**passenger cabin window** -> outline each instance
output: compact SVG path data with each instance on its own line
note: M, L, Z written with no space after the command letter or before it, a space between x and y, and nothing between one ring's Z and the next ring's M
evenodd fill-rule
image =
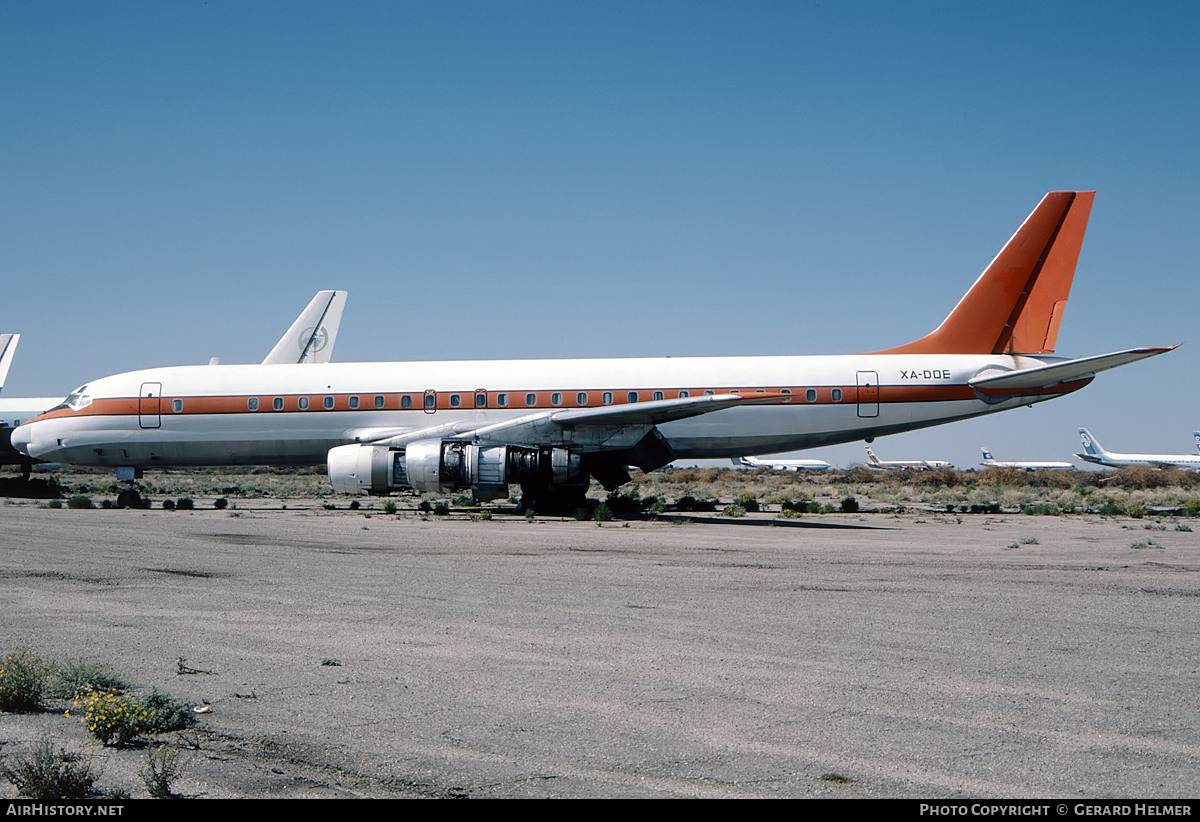
M435 407L436 403L436 398L434 394L424 394L424 407L427 409L431 409Z
M582 406L586 406L588 402L588 394L585 392L579 392L576 397L576 401L577 405Z
M551 401L552 405L556 406L560 406L562 403L562 394L559 392L555 392L551 394Z
M259 408L259 401L257 397L249 397L247 403L247 407L249 411L257 411Z
M690 392L686 390L682 390L678 392L678 398L686 398L690 396Z
M632 403L638 402L638 392L634 391L627 392L627 402Z
M457 408L461 406L461 395L457 394L451 394L450 397L450 407Z
M333 410L335 403L335 399L331 396L326 396L323 401L323 407L327 410Z
M817 391L813 388L808 388L805 393L805 397L807 402L815 402L817 398Z
M403 395L400 402L401 408L411 408L412 404L412 400L411 395ZM377 407L381 407L377 402Z
M612 392L602 392L602 403L605 405L611 405L613 402L613 396Z
M664 400L664 393L661 391L654 391L652 397L653 400Z
M537 399L536 394L532 393L527 393L525 399L527 407L534 407L537 403Z
M497 405L500 407L508 407L508 397L507 393L498 393L497 396Z
M183 403L182 399L173 399L172 402L172 410L174 413L178 413L182 411Z
M272 406L274 410L278 411L283 410L284 405L284 401L282 397L275 397L272 402Z
M838 388L834 388L831 393L831 398L833 402L838 402L842 401L842 391Z
M710 389L704 391L703 394L707 396L712 395L714 395L715 391Z
M348 399L348 405L350 409L354 410L359 408L360 402L360 398L357 396L350 396Z
M485 392L477 392L475 395L475 407L480 408L486 407L487 403L487 397Z
M307 410L309 407L309 397L303 396L298 399L298 406L300 410Z
M374 398L374 407L378 409L379 408L383 408L385 404L385 400L384 396L380 395L376 395Z

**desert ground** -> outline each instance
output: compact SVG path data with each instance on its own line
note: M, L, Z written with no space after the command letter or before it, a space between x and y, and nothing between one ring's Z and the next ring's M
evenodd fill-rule
M447 505L440 517L403 498L396 509L318 493L319 475L274 475L262 482L183 473L155 478L150 510L48 507L46 499L0 498L0 653L26 647L51 660L86 659L109 666L140 691L154 687L200 709L194 729L107 747L90 737L67 701L46 699L40 712L0 714L0 756L12 763L44 735L100 770L99 789L146 797L138 772L161 746L178 751L182 769L171 790L186 797L1063 797L1175 798L1200 796L1200 551L1188 505L1196 490L1062 487L924 486L922 477L885 489L762 473L717 476L689 475L673 485L645 477L634 493L671 501L666 510L597 520L511 513L512 506ZM106 495L99 478L67 477L66 494ZM682 513L670 509L683 494L718 500L711 510ZM788 494L824 504L818 513L783 507ZM189 496L195 507L162 508L166 493ZM1093 512L1116 498L1134 515ZM14 785L0 779L0 796L16 796ZM849 495L860 511L841 511Z

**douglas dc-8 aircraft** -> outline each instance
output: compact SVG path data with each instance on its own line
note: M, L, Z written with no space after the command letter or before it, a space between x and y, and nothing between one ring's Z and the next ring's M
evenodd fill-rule
M1187 454L1172 455L1166 454L1145 454L1115 453L1106 451L1086 428L1079 428L1084 453L1075 455L1088 462L1113 467L1119 467L1135 465L1146 465L1159 468L1168 467L1178 467L1200 469L1200 454L1191 455Z
M524 505L571 503L585 494L590 475L610 490L629 480L628 465L651 471L676 459L721 458L790 451L898 433L1045 401L1081 389L1099 372L1171 350L1163 347L1141 348L1076 359L1052 357L1094 193L1065 191L1048 193L941 325L922 339L884 351L850 356L790 356L326 364L316 368L287 365L234 365L155 368L98 379L75 390L62 405L18 428L12 442L37 459L119 467L118 476L129 479L146 466L325 463L336 490L377 493L409 488L438 493L468 489L481 500L507 497L509 483L522 485Z
M830 469L830 464L824 460L812 459L766 458L746 457L740 457L732 460L735 466L753 468L766 468L778 470L788 470L792 471L807 470L823 471Z
M938 460L880 460L869 446L865 446L869 468L880 470L895 469L919 469L917 470L952 468L951 462Z
M981 448L983 459L981 464L988 467L1003 467L1030 470L1045 469L1076 470L1072 463L1060 461L997 461L987 448Z

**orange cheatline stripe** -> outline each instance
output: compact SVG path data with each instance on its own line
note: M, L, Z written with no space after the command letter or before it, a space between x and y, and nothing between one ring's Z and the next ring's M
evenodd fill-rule
M703 397L706 391L723 394L736 392L750 398L759 393L774 395L776 399L763 405L788 404L804 406L858 404L860 387L856 385L835 386L794 386L759 390L755 388L625 389L463 391L314 394L193 396L159 398L161 416L190 415L392 411L425 411L423 403L428 393L435 397L435 410L499 410L510 411L589 407L628 404L630 393L637 393L637 401L652 401L659 391L664 399L676 399L683 392L692 397ZM965 384L949 385L874 385L861 399L867 403L923 403L977 399L976 390ZM140 413L138 396L117 398L98 398L78 412L63 407L41 415L41 419L83 416L136 416ZM1045 395L1070 392L1086 385L1089 379L1031 391L989 392L989 396L1020 395ZM477 393L486 396L486 405L475 405ZM816 401L808 401L806 393L810 389L817 391ZM299 401L303 397L309 400L309 409L300 410ZM258 409L252 412L247 405L252 398L258 400ZM333 397L333 408L324 408L325 397ZM273 404L276 399L282 400L283 409L275 410ZM358 408L350 408L351 397L358 397ZM507 395L507 405L499 405L500 395ZM179 411L172 410L176 399L182 404ZM610 403L603 402L605 393L613 395ZM382 406L375 406L375 397L383 397ZM833 399L834 391L840 391L840 399ZM581 405L577 395L587 395ZM527 404L527 395L532 395L533 404ZM402 405L406 396L410 405Z

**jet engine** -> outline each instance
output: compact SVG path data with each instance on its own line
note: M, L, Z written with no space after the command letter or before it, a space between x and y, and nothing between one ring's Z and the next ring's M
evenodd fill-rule
M398 490L414 489L421 492L440 493L469 490L476 500L491 500L508 497L508 484L521 484L523 488L585 492L589 481L588 473L582 468L580 455L563 448L536 448L510 445L482 446L463 442L428 439L408 443L404 446L360 444L339 446L329 450L327 461L329 479L335 490L346 493L386 494Z

